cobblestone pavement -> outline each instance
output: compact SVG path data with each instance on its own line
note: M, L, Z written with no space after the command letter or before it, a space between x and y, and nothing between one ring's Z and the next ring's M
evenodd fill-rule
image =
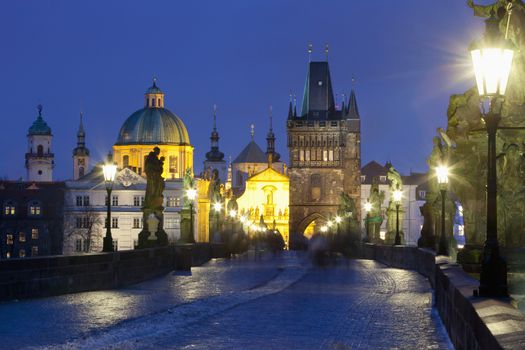
M119 349L348 349L452 349L445 331L431 307L432 294L427 281L415 272L387 268L375 262L363 260L341 261L336 265L323 268L311 267L305 257L288 253L281 257L255 263L251 260L217 261L193 270L193 276L170 276L117 291L85 293L65 297L49 298L14 304L50 302L63 311L76 313L75 318L54 311L54 317L48 317L49 339L39 339L30 343L21 343L20 339L28 339L27 330L38 324L38 320L26 321L17 336L8 331L10 337L20 338L18 343L7 343L14 348L23 345L35 345L49 348L84 349L108 348ZM77 320L88 330L74 331ZM93 306L98 296L103 298L100 308ZM0 332L5 330L5 318L0 321ZM56 329L64 326L68 329L57 332L59 337L55 339ZM0 305L0 315L4 314L4 308L13 304ZM36 337L44 329L37 325L38 331L32 331ZM68 303L75 307L64 307ZM91 308L97 310L84 313ZM5 337L0 333L3 343Z

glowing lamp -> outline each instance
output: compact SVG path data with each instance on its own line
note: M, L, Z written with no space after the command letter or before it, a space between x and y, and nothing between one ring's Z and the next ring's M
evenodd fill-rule
M103 172L104 178L106 182L113 182L115 179L116 174L117 170L117 166L115 164L111 163L107 163L103 165Z
M230 209L229 215L231 218L235 218L237 214L236 210L232 209L231 211Z
M438 184L443 185L449 184L448 183L448 177L449 171L448 167L444 166L445 165L441 165L437 167L436 168L436 175Z
M186 194L187 198L191 201L195 200L197 196L197 190L193 188L190 188L186 190Z
M368 202L366 202L364 206L365 211L368 213L371 211L372 207L372 203Z
M342 222L342 218L340 216L336 216L335 219L336 223L338 224Z
M217 203L214 203L213 207L216 212L220 212L222 208L222 204L219 202L215 202Z
M393 200L398 203L401 201L403 194L403 192L401 190L397 189L395 190L394 190L392 194L393 196Z

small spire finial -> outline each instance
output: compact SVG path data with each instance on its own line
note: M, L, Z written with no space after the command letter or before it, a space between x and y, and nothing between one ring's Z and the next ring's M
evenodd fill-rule
M42 116L42 112L43 108L42 104L38 104L37 107L38 113L39 115L37 116L41 117Z
M155 74L153 77L153 86L156 87L156 84L157 78Z
M251 130L250 132L252 141L254 140L254 136L255 130L254 132L255 126L254 124L251 124Z
M273 122L272 124L273 116L273 107L271 104L269 107L269 116L270 128L270 132L274 131L273 130Z
M328 61L329 45L327 42L325 45L325 49L326 61Z
M311 61L311 57L312 49L313 46L311 42L309 42L308 45L308 54L309 62Z
M355 90L356 84L356 79L355 75L352 75L352 89Z
M213 106L213 128L215 132L216 129L216 118L217 106L215 103Z
M293 115L294 113L294 117L297 117L297 98L295 93L294 92L293 98L294 110Z

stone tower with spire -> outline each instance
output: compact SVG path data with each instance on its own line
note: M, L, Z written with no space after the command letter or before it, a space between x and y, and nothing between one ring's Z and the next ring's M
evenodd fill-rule
M28 142L28 151L25 156L25 164L27 171L27 181L44 182L49 182L53 181L54 155L51 150L52 139L53 137L51 129L44 120L42 116L42 105L38 105L38 116L29 129L27 134Z
M290 96L287 124L288 145L290 162L289 166L290 190L290 234L311 234L320 231L321 227L336 216L341 202L341 193L345 193L354 200L356 207L360 202L360 171L361 165L360 128L360 119L353 87L347 106L343 103L342 108L336 108L328 62L327 61L315 62L309 62L300 116L297 114L295 99ZM359 220L360 210L350 214Z
M273 110L272 106L270 106L269 113L269 130L267 134L266 141L267 139L267 145L266 156L268 157L269 167L273 164L278 163L280 160L280 154L276 152L275 146L275 142L276 138L274 133L273 130Z
M77 147L73 151L73 179L76 180L82 177L88 173L89 163L89 150L85 144L85 133L83 123L83 113L80 113L80 119L79 128L77 134Z
M210 151L206 153L206 159L204 162L204 171L205 175L211 178L213 170L217 170L222 184L224 184L227 180L227 168L226 163L224 159L224 153L219 150L219 134L217 130L216 119L216 115L217 109L214 104L213 121L213 127L210 138L211 142L211 147Z

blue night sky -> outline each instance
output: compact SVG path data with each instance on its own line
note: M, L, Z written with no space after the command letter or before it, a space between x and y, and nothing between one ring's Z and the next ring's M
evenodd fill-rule
M463 0L400 0L292 1L276 0L242 1L5 1L0 12L0 96L2 104L0 136L0 177L25 178L24 157L27 148L26 133L37 114L36 107L40 102L44 107L44 118L54 131L55 179L66 179L72 176L72 150L75 146L80 110L84 111L88 145L92 154L92 163L100 161L116 140L120 126L131 113L143 106L143 93L150 85L154 74L166 95L166 106L184 121L195 149L195 173L201 172L204 155L209 149L213 104L218 104L218 124L221 150L234 158L250 139L250 123L256 124L256 141L265 149L269 104L273 106L278 151L287 159L285 127L290 89L297 93L300 105L308 61L307 42L313 43L313 60L324 60L324 43L330 44L329 58L334 93L349 93L353 74L357 79L356 94L362 120L362 164L374 159L382 163L389 160L403 172L427 170L426 158L430 151L436 128L445 126L449 94L462 92L474 84L467 49L469 42L481 35L483 19L475 18Z

